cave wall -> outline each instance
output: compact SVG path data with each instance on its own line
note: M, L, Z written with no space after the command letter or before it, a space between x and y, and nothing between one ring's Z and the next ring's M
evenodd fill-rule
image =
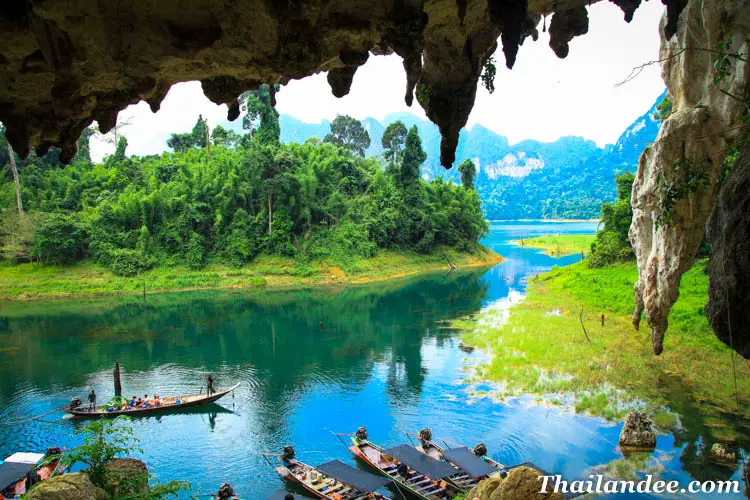
M750 65L737 58L731 58L729 72L718 82L716 60L724 53L748 53L748 35L750 31L750 6L746 0L729 0L722 2L689 0L681 13L675 35L670 37L663 20L661 55L662 75L674 102L672 114L663 124L655 143L647 148L641 157L632 193L633 220L630 230L630 238L637 258L639 274L635 289L636 306L632 321L637 328L644 313L651 328L653 350L657 355L662 352L669 311L678 297L680 278L690 267L706 230L706 224L719 191L725 157L735 143L743 128L742 116L750 71Z
M406 102L411 105L415 95L429 118L439 126L442 136L441 163L451 168L459 131L465 125L474 102L478 80L484 63L500 43L507 67L513 67L519 46L527 36L536 37L536 27L543 14L550 16L551 47L560 58L568 54L568 41L588 30L587 0L232 0L133 0L3 0L0 4L0 119L6 125L8 139L18 154L25 157L33 147L41 154L54 144L62 149L61 160L67 163L76 153L76 141L82 130L96 120L104 133L114 126L119 110L145 99L155 112L171 86L180 81L201 80L205 95L217 104L227 103L231 120L239 116L238 95L263 83L277 84L326 70L333 94L340 97L348 93L355 71L373 54L396 53L402 57L407 77ZM613 0L624 12L624 18L629 21L641 0ZM683 0L664 0L672 5Z
M750 360L750 296L750 224L750 141L746 140L739 157L722 185L716 205L710 217L707 228L707 237L712 249L709 264L709 299L705 311L711 325L718 338L745 358Z

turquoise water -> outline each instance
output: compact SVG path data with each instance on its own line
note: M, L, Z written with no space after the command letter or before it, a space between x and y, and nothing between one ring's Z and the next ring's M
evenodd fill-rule
M428 425L437 436L470 445L483 440L494 458L508 464L530 460L542 468L572 478L586 477L592 468L622 458L617 446L620 427L598 419L535 405L528 398L501 405L488 399L471 400L471 388L462 383L465 365L480 361L483 354L459 349L458 333L446 328L446 320L492 308L503 308L523 297L527 278L552 267L576 262L581 256L555 258L509 244L518 235L592 233L595 223L495 223L485 243L507 258L493 269L430 275L363 286L283 292L212 291L149 296L146 307L139 297L0 305L0 422L45 413L94 388L102 400L112 394L112 366L117 359L123 367L123 385L126 395L196 393L201 387L204 373L215 373L218 387L241 383L239 389L216 405L190 412L137 419L132 422L146 461L159 480L186 479L204 494L213 491L227 480L243 498L263 498L282 484L258 452L279 451L284 444L293 444L300 459L314 464L337 458L354 464L349 452L331 432L351 432L366 425L373 441L389 445L405 442L404 431L415 432ZM684 433L659 436L654 458L665 467L661 477L680 480L739 477L739 470L710 468L704 461L705 450L715 441L712 428L677 388L671 401L683 415ZM78 444L80 423L53 414L40 421L0 426L0 455Z

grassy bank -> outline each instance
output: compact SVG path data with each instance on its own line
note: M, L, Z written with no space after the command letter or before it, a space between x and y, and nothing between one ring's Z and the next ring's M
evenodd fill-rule
M83 262L70 266L43 266L39 264L0 264L0 300L25 300L135 294L143 293L144 285L148 293L174 291L224 288L301 287L335 284L364 283L412 275L422 272L449 269L444 253L456 267L461 268L495 264L503 260L498 254L484 247L478 246L470 252L460 252L445 248L427 255L410 252L382 251L372 258L351 257L341 261L323 260L308 262L300 262L294 259L275 256L261 256L242 268L235 268L214 264L200 270L191 270L185 267L161 267L149 270L136 277L119 277L93 262Z
M587 255L590 251L591 243L595 240L595 235L549 235L515 241L514 243L521 246L542 249L546 254L558 256L561 255L580 254L582 252Z
M590 270L585 263L555 269L529 282L528 297L512 309L508 320L504 322L500 311L458 321L457 326L466 329L465 342L488 350L493 355L490 362L477 368L474 379L499 382L497 397L504 398L528 393L547 396L550 402L574 406L576 410L612 418L620 418L636 403L650 406L659 424L668 427L675 422L675 415L662 410L669 399L672 411L681 414L698 408L708 414L744 413L740 420L750 416L750 385L742 382L750 379L750 362L735 355L739 393L739 406L735 398L735 388L730 350L712 334L703 311L707 296L707 279L704 262L698 262L682 279L679 299L669 316L669 328L664 344L664 353L658 357L652 353L648 326L644 320L641 331L635 331L631 324L633 285L638 273L634 263ZM581 317L589 336L588 342L581 326ZM685 408L675 408L675 401L681 401Z

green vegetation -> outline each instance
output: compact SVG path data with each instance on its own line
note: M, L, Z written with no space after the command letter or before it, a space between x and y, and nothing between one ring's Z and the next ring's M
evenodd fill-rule
M85 436L83 444L64 453L61 458L62 464L68 469L76 464L83 464L87 466L85 470L93 484L101 488L114 497L135 500L157 499L177 496L180 491L190 488L190 483L183 481L173 481L163 484L157 484L150 488L145 488L149 478L145 473L140 477L130 474L110 473L107 467L116 457L128 457L141 452L138 446L138 439L134 436L132 428L128 424L130 419L124 415L113 420L101 419L87 423L80 432Z
M602 205L601 212L602 229L597 233L596 238L591 245L591 255L588 262L591 267L599 267L609 264L631 260L635 257L630 243L628 234L632 219L632 208L630 202L633 184L635 177L631 172L624 172L616 177L618 200L614 203L606 203Z
M572 394L575 410L618 419L637 401L645 402L657 416L657 424L673 428L676 419L670 412L682 413L682 408L672 408L665 414L662 409L667 392L674 391L684 396L677 401L700 402L700 411L709 414L735 411L750 417L750 386L739 384L739 409L735 394L730 350L713 335L703 311L707 296L707 276L704 271L705 261L700 261L682 278L679 299L669 315L670 335L666 337L664 353L659 358L652 355L648 331L635 332L631 324L632 290L638 272L633 262L592 269L584 263L555 269L530 282L526 300L512 309L508 320L503 323L501 312L485 312L477 318L458 320L455 325L467 330L465 342L489 350L493 356L489 364L481 366L474 376L500 383L500 398L530 393L561 400L557 394ZM750 362L735 359L738 380L746 380L750 375ZM581 320L585 326L590 342L581 326Z
M664 121L671 115L673 106L673 102L670 95L666 94L662 100L656 105L656 110L654 113L654 118L660 121Z
M587 254L595 237L594 235L552 235L532 238L516 241L515 243L525 247L538 248L544 250L546 254L553 255L567 255L585 253Z
M222 288L283 288L338 284L357 284L439 270L446 271L449 267L445 255L459 268L489 265L500 262L501 256L477 244L469 251L462 252L446 247L438 247L435 252L428 254L410 251L381 250L374 257L344 256L315 259L303 262L295 258L275 255L259 255L251 263L238 268L219 263L212 263L199 270L194 270L184 265L160 266L144 271L133 277L120 276L90 259L70 265L43 265L38 263L14 264L6 262L0 264L0 299L24 300L90 296L142 294L145 288L148 293L170 291Z
M217 127L212 134L201 116L190 133L172 135L168 142L176 152L144 157L127 157L127 141L121 136L115 153L96 165L89 160L85 133L78 155L68 167L59 164L59 150L17 161L22 199L28 213L17 211L15 181L10 174L0 186L0 217L3 227L15 228L0 235L4 258L13 262L37 262L44 265L64 266L83 262L72 269L27 266L18 270L3 266L3 280L25 277L21 282L9 280L10 296L68 294L68 290L45 284L48 276L98 276L113 283L102 283L105 292L117 284L129 292L137 282L111 279L112 275L138 279L138 283L165 289L237 284L234 274L242 276L241 283L262 284L265 275L322 276L321 267L336 267L368 276L369 260L388 250L379 265L395 259L394 253L430 255L448 248L472 253L487 230L476 191L438 179L428 183L420 177L420 167L426 157L416 128L395 130L388 143L391 151L388 169L374 159L361 157L371 141L365 128L351 117L337 116L324 143L311 140L303 144L281 145L278 114L273 107L275 88L266 85L245 95L243 127L251 133L240 135ZM98 285L70 283L74 293L100 293ZM0 154L5 175L12 156L6 147ZM28 290L29 284L36 281L41 288ZM393 271L380 269L381 277ZM267 264L282 266L274 271ZM162 283L173 279L180 284Z

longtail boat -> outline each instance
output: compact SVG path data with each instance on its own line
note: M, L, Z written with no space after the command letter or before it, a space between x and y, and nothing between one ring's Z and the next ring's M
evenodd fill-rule
M432 431L428 428L424 428L417 434L405 433L409 436L415 436L419 443L415 446L416 450L436 460L442 460L449 464L462 474L449 478L454 485L463 491L467 491L474 487L480 481L491 476L500 476L505 467L500 463L486 456L486 447L483 443L479 443L472 449L459 445L451 449L449 442L443 440L445 448L432 440Z
M315 467L306 464L295 459L294 447L286 446L282 455L276 455L283 464L275 469L282 478L296 484L315 497L330 500L383 500L387 498L375 492L375 491L389 484L390 480L353 468L338 460L334 460Z
M84 405L76 405L72 404L63 408L64 411L72 415L76 418L85 418L116 417L124 415L131 417L136 417L145 416L177 409L197 406L215 402L237 388L240 384L239 383L227 389L219 389L210 394L206 393L168 397L162 398L159 405L150 405L146 407L132 407L118 408L108 405L103 405L92 408L88 408Z
M50 477L59 470L60 465L59 450L56 452L47 454L22 452L11 455L0 463L0 500L18 498L22 497L31 486Z
M432 434L429 428L425 428L417 434L408 434L418 438L419 443L415 448L421 453L434 458L441 458L456 468L466 473L471 478L471 482L465 482L466 486L470 488L477 483L487 477L505 477L506 472L519 467L526 467L536 470L540 476L553 476L548 472L542 469L531 462L525 462L511 466L507 466L487 456L487 449L484 443L480 442L471 449L465 446L443 439L437 438L444 442L444 447L433 441ZM570 500L584 494L567 492L562 494L566 500Z
M419 499L428 500L442 500L448 492L455 494L461 493L448 478L457 475L458 471L451 465L437 460L418 452L411 446L405 444L385 450L376 444L369 441L366 430L363 426L351 438L352 445L350 449L357 457L392 480L399 489L407 491Z

